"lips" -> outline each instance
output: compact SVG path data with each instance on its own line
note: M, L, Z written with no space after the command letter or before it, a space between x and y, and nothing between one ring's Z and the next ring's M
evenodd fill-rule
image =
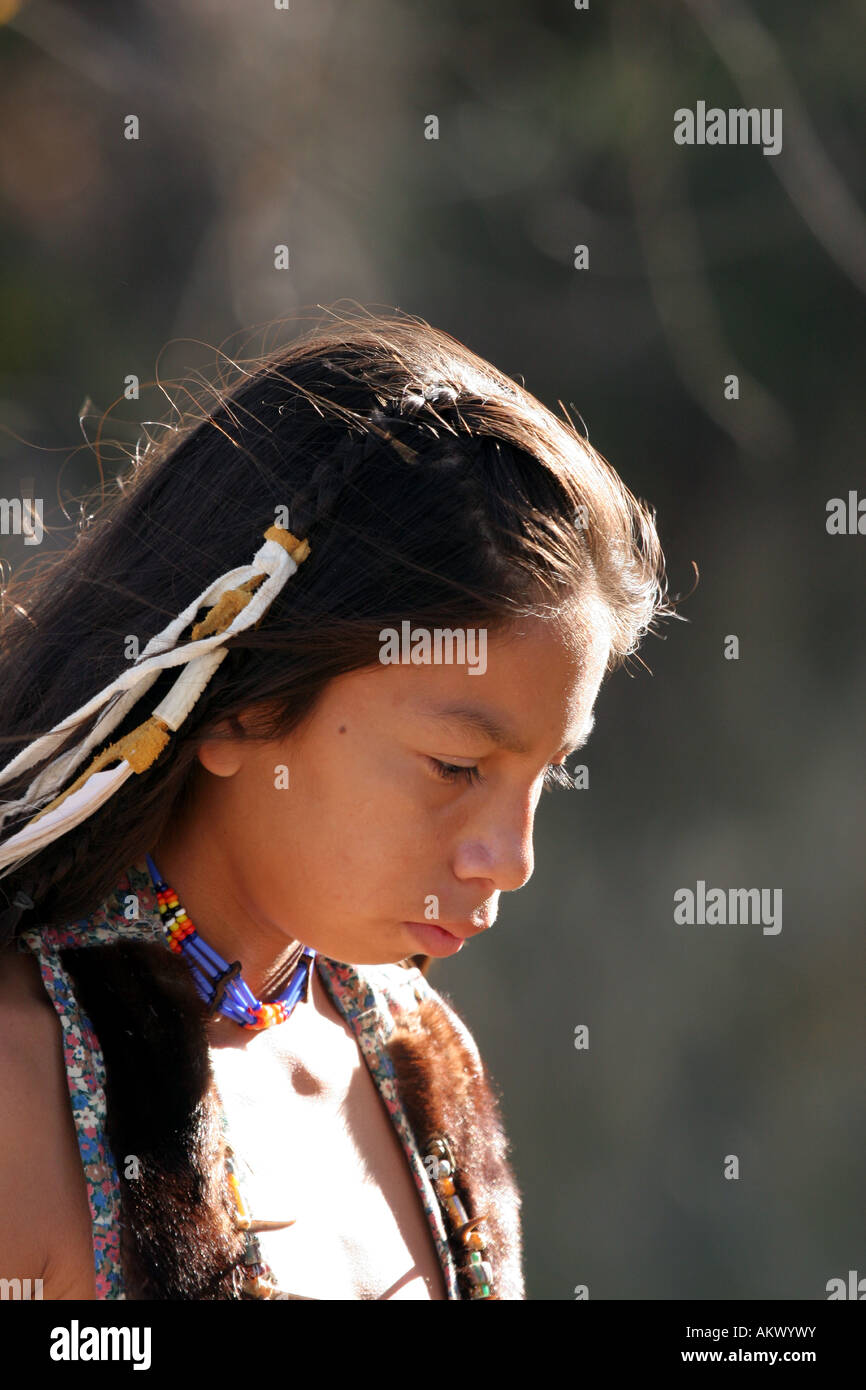
M425 923L411 922L410 925L433 925L437 927L458 939L465 940L487 929L491 924L479 925L475 923L446 923L438 921Z

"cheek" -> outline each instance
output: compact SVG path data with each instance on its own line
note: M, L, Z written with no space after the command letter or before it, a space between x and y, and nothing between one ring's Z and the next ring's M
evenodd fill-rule
M247 768L242 836L270 881L284 882L288 873L302 895L340 895L353 884L362 892L411 874L436 854L441 809L437 814L437 788L425 770L422 760L372 731L355 733L308 739L302 747L266 752Z
M422 779L418 760L376 730L360 731L329 740L326 752L321 749L318 758L306 758L302 774L304 799L308 797L317 815L321 812L329 817L337 833L348 833L363 837L379 826L396 833L407 818L414 822L421 815L424 804Z
M285 764L270 761L265 765L260 765L251 770L243 788L243 804L238 813L244 822L243 829L245 836L254 835L278 840L284 838L286 828L293 818L291 775Z
M379 889L401 880L411 881L418 865L430 860L434 839L428 799L424 795L423 781L409 759L386 754L382 757L347 757L312 799L307 813L302 813L298 833L311 859L316 859L315 878L331 873L340 885L376 896Z

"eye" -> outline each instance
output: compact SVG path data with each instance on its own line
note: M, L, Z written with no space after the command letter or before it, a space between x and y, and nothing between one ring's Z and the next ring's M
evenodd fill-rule
M430 756L429 760L440 779L453 784L462 779L468 784L480 784L485 780L476 766L451 765ZM549 764L545 771L543 782L543 790L550 791L556 788L573 789L574 785L571 776L562 764Z
M475 766L462 766L449 764L429 756L428 760L432 765L438 776L443 780L454 784L462 778L467 784L480 783L485 780Z

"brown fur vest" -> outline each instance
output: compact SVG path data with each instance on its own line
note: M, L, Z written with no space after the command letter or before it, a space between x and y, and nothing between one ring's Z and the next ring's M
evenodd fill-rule
M235 1230L223 1167L223 1143L207 1048L206 1014L184 963L160 946L130 942L62 951L62 962L99 1039L106 1067L107 1137L117 1165L121 1196L121 1253L127 1298L181 1300L237 1298L232 1271L242 1253L242 1236ZM478 1229L485 1242L484 1259L491 1265L496 1298L524 1299L519 1191L507 1157L508 1145L491 1080L452 1008L438 996L421 1004L410 1028L398 1025L388 1044L402 1101L423 1156L432 1137L447 1134L456 1164L454 1184L469 1217L485 1216ZM469 1283L460 1275L461 1297L469 1297ZM127 1167L137 1169L138 1177L126 1176ZM460 1265L459 1243L451 1242Z

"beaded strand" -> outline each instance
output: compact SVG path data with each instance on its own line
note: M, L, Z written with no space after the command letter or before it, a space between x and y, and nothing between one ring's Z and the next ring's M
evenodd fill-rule
M441 1204L452 1225L450 1240L458 1244L467 1257L467 1263L458 1266L458 1275L463 1276L471 1300L499 1300L495 1292L491 1264L484 1257L486 1252L484 1239L476 1228L487 1216L469 1217L457 1192L453 1178L456 1168L453 1152L447 1135L436 1135L430 1141L424 1163Z
M270 1266L264 1258L251 1215L246 1203L240 1182L236 1157L231 1146L227 1143L225 1158L228 1183L235 1205L234 1219L236 1228L244 1232L244 1252L234 1271L234 1288L241 1299L283 1300L298 1296L290 1295L280 1289ZM270 1229L291 1225L293 1222L267 1223ZM222 1125L226 1128L225 1112Z

